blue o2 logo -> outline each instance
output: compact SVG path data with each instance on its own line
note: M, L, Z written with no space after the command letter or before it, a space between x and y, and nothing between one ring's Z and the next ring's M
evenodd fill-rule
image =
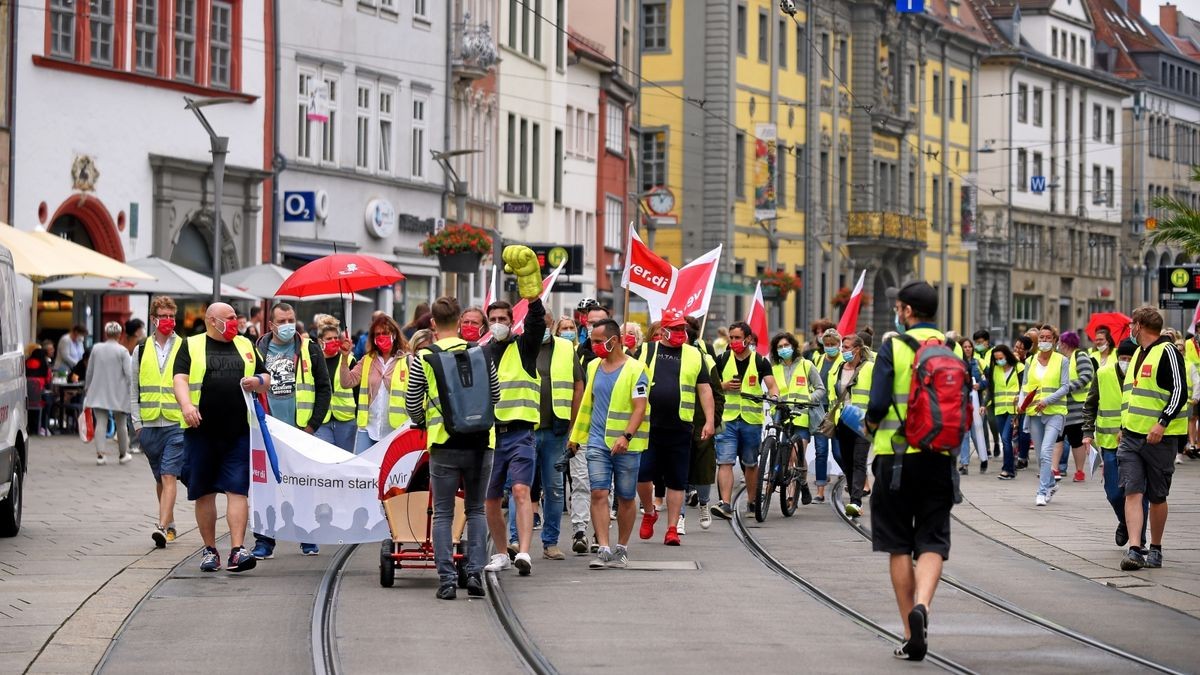
M924 0L896 0L896 10L901 13L924 13Z

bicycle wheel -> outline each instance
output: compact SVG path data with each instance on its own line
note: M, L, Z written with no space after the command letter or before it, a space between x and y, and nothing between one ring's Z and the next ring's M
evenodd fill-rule
M754 490L755 498L755 518L757 522L763 522L769 510L770 503L774 488L773 477L777 452L777 440L772 436L767 436L760 445L758 468L758 474Z
M800 476L801 472L799 466L792 466L791 455L794 446L790 446L779 453L786 456L781 457L780 461L783 466L780 470L781 477L780 484L780 508L784 517L792 517L801 501L801 485ZM796 462L803 462L803 457L798 455Z

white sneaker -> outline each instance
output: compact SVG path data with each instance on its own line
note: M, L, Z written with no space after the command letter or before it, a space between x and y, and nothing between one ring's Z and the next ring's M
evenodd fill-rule
M712 516L709 508L707 504L702 504L699 509L700 513L699 520L700 525L703 530L708 530L712 523Z
M676 528L677 534L682 536L686 534L686 521L685 516L681 514L678 518Z
M526 552L521 552L516 555L513 563L519 572L520 576L528 576L531 574L532 564L530 555Z
M491 572L498 572L512 568L512 563L506 553L499 553L492 556L490 562L484 567L484 571Z
M107 458L103 455L98 455L96 459L96 465L102 466L107 464Z
M1181 456L1177 454L1175 458L1175 464L1182 464L1182 460Z
M123 465L129 463L133 458L132 454L127 453L119 457L119 464Z
M1037 494L1035 501L1035 506L1046 506L1048 502L1047 496L1041 494Z

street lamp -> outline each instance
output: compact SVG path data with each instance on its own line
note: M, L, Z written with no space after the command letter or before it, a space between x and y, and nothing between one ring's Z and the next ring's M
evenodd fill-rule
M185 96L186 108L193 112L210 137L210 151L213 157L214 196L213 203L213 283L212 302L219 302L221 298L221 241L222 235L221 218L225 163L228 152L229 137L218 135L208 121L202 111L204 107L240 101L231 97L194 98Z

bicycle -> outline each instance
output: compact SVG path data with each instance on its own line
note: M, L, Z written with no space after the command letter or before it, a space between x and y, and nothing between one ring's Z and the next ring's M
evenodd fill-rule
M796 443L797 429L794 419L806 411L818 407L816 403L801 403L764 396L742 394L748 400L769 403L774 408L764 425L764 436L759 449L759 471L755 486L751 486L755 500L755 518L757 522L764 522L769 511L772 496L778 488L780 496L780 507L784 518L793 516L799 504L809 504L812 500L807 483L807 468L803 447ZM781 441L786 442L785 446L781 449Z

